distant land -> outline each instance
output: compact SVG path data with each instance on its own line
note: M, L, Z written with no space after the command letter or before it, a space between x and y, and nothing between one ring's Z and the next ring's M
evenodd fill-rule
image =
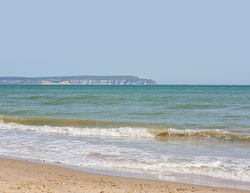
M145 79L141 77L133 76L57 76L53 77L0 77L0 85L153 85L158 84L153 80L149 79Z

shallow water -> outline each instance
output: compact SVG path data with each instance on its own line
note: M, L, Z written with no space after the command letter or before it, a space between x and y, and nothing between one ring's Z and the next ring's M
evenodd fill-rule
M63 164L84 169L131 176L135 176L181 182L230 187L250 190L250 86L0 86L0 112L1 116L0 127L0 155L24 159L37 160L49 162L59 162Z

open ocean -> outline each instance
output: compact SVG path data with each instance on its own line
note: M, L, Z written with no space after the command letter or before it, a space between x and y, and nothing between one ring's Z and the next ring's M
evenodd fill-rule
M145 178L206 185L244 189L250 190L250 86L164 86L155 86L0 86L0 156L5 157L56 164L88 171L117 175Z

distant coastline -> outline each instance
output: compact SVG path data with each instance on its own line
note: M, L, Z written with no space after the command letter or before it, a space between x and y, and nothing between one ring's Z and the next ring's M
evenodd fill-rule
M151 79L145 79L141 77L135 76L57 76L53 77L0 77L0 85L157 85L156 81L155 81Z

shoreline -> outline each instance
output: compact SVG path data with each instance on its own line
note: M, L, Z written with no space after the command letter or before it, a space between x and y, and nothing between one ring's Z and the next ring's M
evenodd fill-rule
M250 190L243 190L223 188L214 187L179 183L154 180L141 179L135 178L115 176L85 172L67 168L62 166L50 165L52 164L36 163L27 161L4 158L0 158L0 192L6 193L15 192L27 192L25 193L39 192L56 193L71 192L80 193L78 192L101 193L121 193L144 192L156 193L161 192L182 192L189 193L194 192L205 193L209 192L228 193L250 193Z

